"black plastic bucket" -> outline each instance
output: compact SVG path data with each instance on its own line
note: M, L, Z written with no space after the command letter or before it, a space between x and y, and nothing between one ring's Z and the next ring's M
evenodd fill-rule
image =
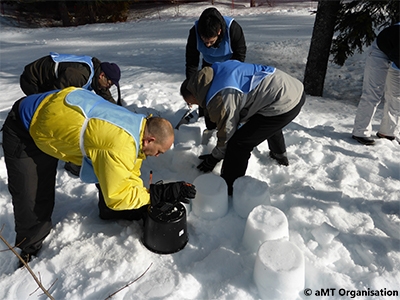
M188 241L186 214L186 208L180 203L173 205L169 203L160 203L155 206L149 206L146 220L144 226L144 231L143 244L151 251L160 254L168 254L178 252L184 248Z

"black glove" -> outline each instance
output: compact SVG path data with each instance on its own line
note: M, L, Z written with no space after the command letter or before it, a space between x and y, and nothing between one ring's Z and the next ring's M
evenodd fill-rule
M212 154L208 154L206 155L202 155L197 158L204 160L203 161L203 162L196 167L201 171L205 172L209 172L213 170L216 165L220 160L221 159L214 158Z
M150 185L150 195L151 205L156 205L160 202L168 202L173 204L177 202L190 203L189 199L194 198L196 194L196 190L194 185L183 181L164 184L163 185L162 181Z

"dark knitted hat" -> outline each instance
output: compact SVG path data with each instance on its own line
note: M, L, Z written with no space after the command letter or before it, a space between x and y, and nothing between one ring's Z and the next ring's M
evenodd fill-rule
M113 82L118 88L119 86L119 82L121 75L120 69L117 64L113 63L106 62L102 62L100 65L102 70L105 74L107 78Z

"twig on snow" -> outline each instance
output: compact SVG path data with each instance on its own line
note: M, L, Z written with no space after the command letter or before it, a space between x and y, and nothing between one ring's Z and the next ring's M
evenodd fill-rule
M18 257L19 260L23 263L25 267L29 272L36 282L40 288L48 298L54 300L54 299L48 291L42 284L35 274L29 266L22 258L17 252L7 241L1 234L3 230L4 226L5 225L3 225L0 231L0 238L6 245L14 254L14 255Z
M137 281L146 274L148 270L149 270L153 263L152 262L149 266L141 275L131 282L127 284L126 285L115 292L109 295L105 300L111 299L112 297L125 288L129 287L129 286Z

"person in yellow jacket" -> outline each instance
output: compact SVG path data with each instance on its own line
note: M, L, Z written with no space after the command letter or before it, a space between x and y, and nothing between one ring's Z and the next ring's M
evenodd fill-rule
M149 117L131 112L125 108L112 104L96 94L81 88L69 87L68 88L27 96L15 102L3 126L3 147L8 176L8 187L12 197L15 218L16 244L21 250L21 255L27 263L40 250L42 243L52 228L51 216L53 211L55 194L55 182L58 160L69 161L81 167L80 176L81 180L88 183L96 183L99 188L99 201L100 219L118 219L139 220L143 218L148 205L154 205L160 202L184 202L196 195L194 186L185 182L175 182L164 184L152 184L149 190L144 187L140 171L143 159L147 156L157 156L167 151L174 141L174 131L170 121L159 117Z

